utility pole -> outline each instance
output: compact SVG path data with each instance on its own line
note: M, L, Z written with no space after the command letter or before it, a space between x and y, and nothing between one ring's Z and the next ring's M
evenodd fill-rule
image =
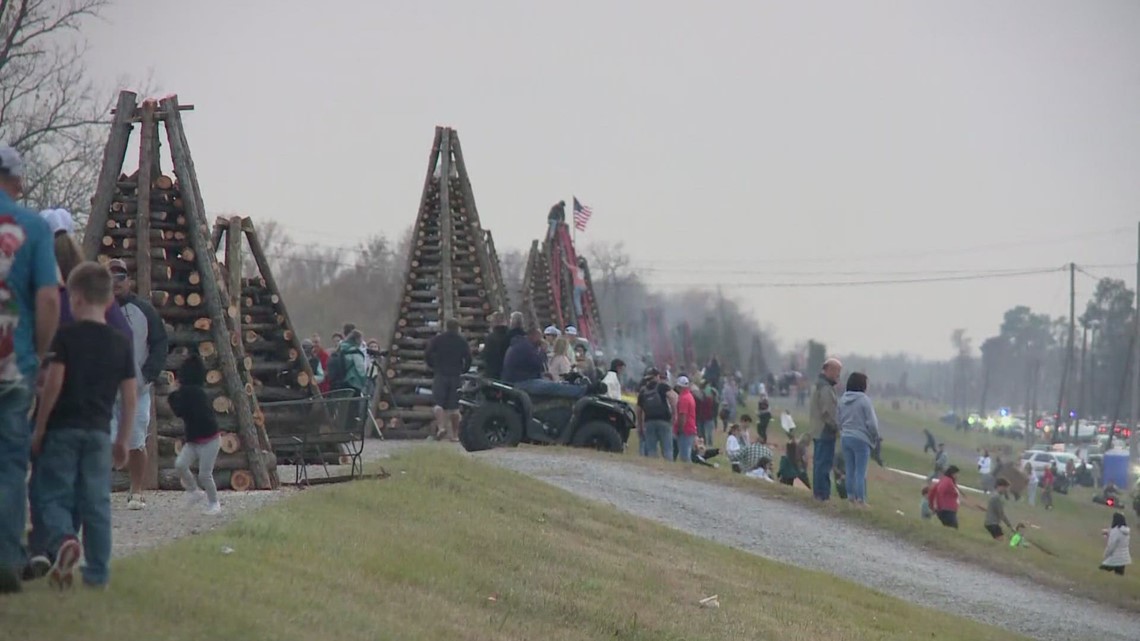
M1137 266L1137 287L1135 301L1133 337L1132 399L1129 426L1131 432L1130 443L1129 488L1133 487L1137 479L1136 465L1140 460L1140 430L1137 430L1137 420L1140 415L1140 224L1138 225Z
M1070 262L1070 304L1068 346L1062 374L1057 406L1057 413L1051 443L1060 443L1059 433L1061 425L1067 421L1069 404L1068 399L1069 381L1072 375L1075 346L1075 279L1076 267L1075 263ZM1075 443L1075 424L1069 424L1070 436Z

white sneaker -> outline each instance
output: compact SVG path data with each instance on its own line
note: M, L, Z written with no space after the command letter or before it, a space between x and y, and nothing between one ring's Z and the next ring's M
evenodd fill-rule
M204 491L200 489L196 489L192 490L187 490L185 498L185 503L187 507L192 507L204 501L206 497Z
M217 515L221 513L221 507L219 502L214 502L208 504L204 511L204 514L209 515Z
M127 507L130 510L141 510L145 508L146 504L141 494L128 494Z

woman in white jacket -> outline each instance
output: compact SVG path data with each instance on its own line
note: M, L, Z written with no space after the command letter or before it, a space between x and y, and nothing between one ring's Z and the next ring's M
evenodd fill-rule
M1131 559L1129 547L1129 530L1123 513L1118 512L1113 515L1111 527L1103 532L1107 539L1104 557L1100 569L1114 572L1119 575L1123 575L1127 565L1131 564Z

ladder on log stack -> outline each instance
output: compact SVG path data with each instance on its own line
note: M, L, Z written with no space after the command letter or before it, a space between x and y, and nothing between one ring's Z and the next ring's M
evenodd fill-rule
M538 240L534 240L529 253L523 281L521 296L523 309L528 324L542 329L549 325L559 325L559 321L555 311L554 299L552 289L548 261Z
M442 330L444 319L453 318L459 321L462 334L475 351L489 329L489 316L493 309L494 279L491 275L491 258L486 247L458 137L454 128L436 127L408 260L403 299L391 338L388 362L377 393L376 414L387 437L412 438L430 436L432 420L431 373L423 356L427 342Z
M319 396L320 392L314 380L314 374L301 346L301 338L296 332L251 219L237 216L216 219L211 240L215 252L224 251L225 263L224 273L229 293L228 309L233 319L234 331L241 337L240 348L250 358L253 391L260 403L303 400ZM261 406L267 434L271 436L278 432L297 432L321 427L322 422L313 420L312 412L305 405Z
M136 93L125 91L119 95L84 238L84 253L106 263L113 258L123 258L134 280L139 297L151 301L165 323L172 348L166 359L166 371L153 389L154 401L148 448L151 464L147 486L165 489L182 489L173 466L183 432L182 422L174 417L167 399L173 374L193 348L207 364L207 392L224 433L215 478L221 489L270 489L278 486L275 462L253 392L250 361L241 351L226 283L212 246L202 197L181 119L181 111L193 108L179 105L176 95L138 103ZM139 170L129 176L121 173L134 125L140 128ZM175 178L162 174L159 151L160 123L164 124Z

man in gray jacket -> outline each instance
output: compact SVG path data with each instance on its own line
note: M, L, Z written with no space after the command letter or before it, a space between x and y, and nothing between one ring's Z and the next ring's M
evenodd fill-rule
M812 483L813 495L817 500L826 501L830 499L831 487L830 476L833 468L838 432L837 412L838 398L835 388L842 371L842 364L838 359L830 358L825 361L811 394L809 427L813 442L813 474Z

